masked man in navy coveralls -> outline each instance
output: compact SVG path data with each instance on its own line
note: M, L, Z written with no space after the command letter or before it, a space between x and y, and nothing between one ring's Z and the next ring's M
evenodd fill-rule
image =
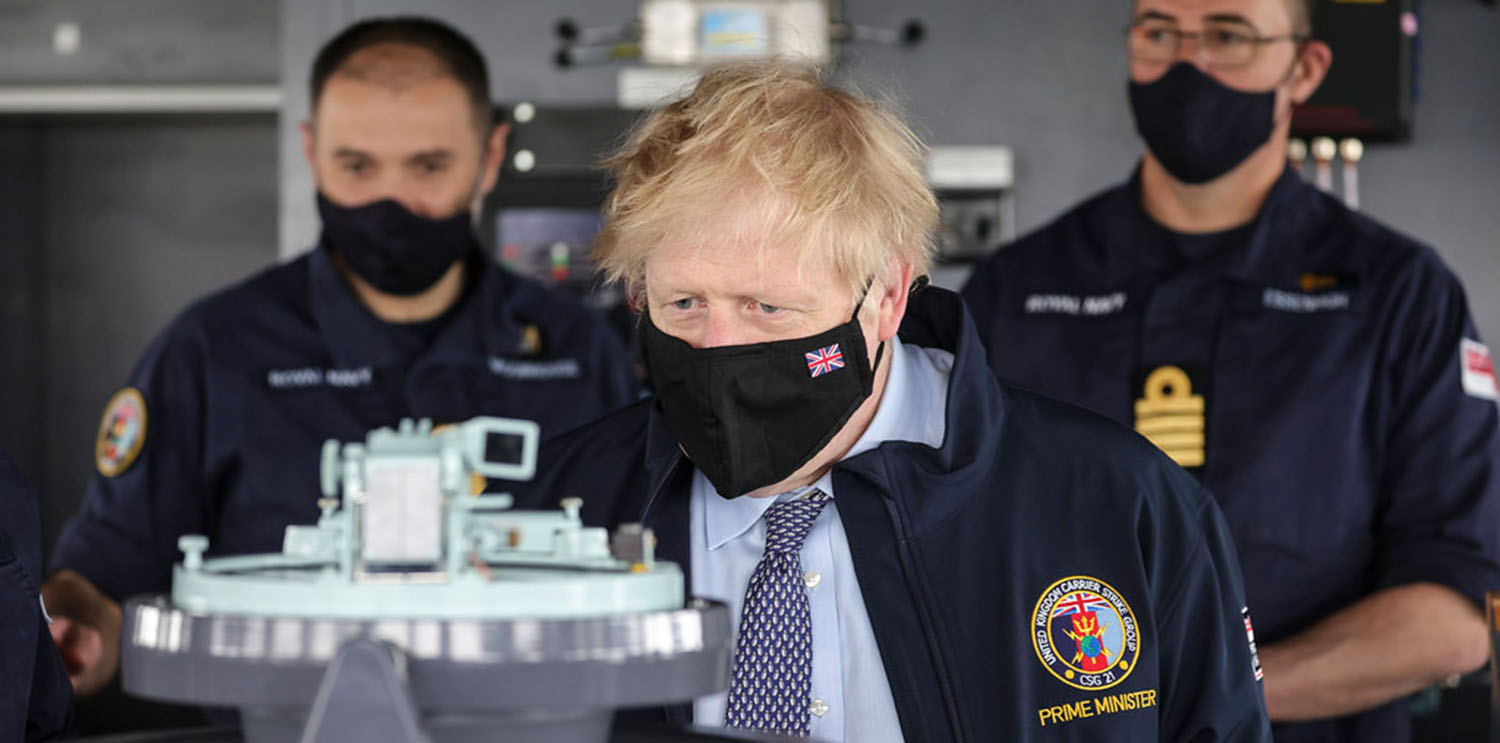
M1284 164L1291 106L1311 96L1330 64L1331 50L1310 38L1305 5L1287 0L1139 0L1129 37L1131 105L1147 151L1129 182L1098 196L981 264L963 292L1000 378L1078 404L1134 427L1191 472L1217 497L1238 546L1265 671L1266 701L1278 741L1404 741L1410 738L1406 696L1436 681L1480 667L1486 659L1486 632L1479 605L1486 589L1499 588L1500 482L1495 380L1488 350L1478 341L1461 285L1431 250L1361 215L1302 181Z
M503 155L505 127L492 125L485 63L472 43L445 25L419 19L384 19L354 25L326 45L314 64L311 83L313 117L303 128L307 161L315 174L323 229L321 244L309 255L198 302L179 317L148 347L129 384L107 407L96 452L99 470L81 510L61 532L45 594L57 620L51 627L81 695L97 689L114 675L118 656L120 601L134 594L168 590L180 534L203 533L219 555L279 551L285 526L317 520L319 448L325 439L362 440L367 431L413 416L447 423L486 414L536 420L546 435L577 426L635 398L633 371L624 347L601 320L577 302L485 261L470 227L478 204L494 184Z
M40 601L41 541L36 495L9 459L0 452L0 741L45 741L71 737L73 695L66 671L47 628L47 615Z
M658 536L658 555L684 566L692 594L726 602L738 630L730 689L665 712L669 719L841 741L1268 741L1269 733L1233 546L1211 496L1157 450L1110 421L997 383L958 296L935 288L911 294L913 279L927 271L938 209L922 173L922 146L896 115L871 100L829 86L811 69L759 65L725 68L706 75L690 96L650 116L610 164L617 179L595 255L637 298L645 366L658 395L549 442L529 505L581 496L585 520L599 526L641 521Z

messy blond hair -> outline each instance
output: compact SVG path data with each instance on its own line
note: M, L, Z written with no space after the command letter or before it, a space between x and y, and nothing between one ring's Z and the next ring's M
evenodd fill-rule
M797 247L804 260L826 261L855 293L873 278L888 284L901 260L911 264L917 276L928 272L939 209L924 176L925 146L889 105L831 85L816 68L786 63L764 62L726 66L708 72L689 95L645 117L622 148L603 162L616 183L604 206L605 222L595 242L594 258L610 281L623 281L633 297L643 297L646 257L669 235L691 234L708 244L726 228L712 219L726 205L756 199L769 205L762 228L766 239Z

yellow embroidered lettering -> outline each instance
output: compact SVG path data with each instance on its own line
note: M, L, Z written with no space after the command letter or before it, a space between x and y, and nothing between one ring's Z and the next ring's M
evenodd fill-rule
M1157 691L1153 690L1142 690L1134 692L1104 696L1093 699L1085 699L1061 705L1038 709L1039 724L1043 727L1093 717L1148 708L1156 706Z

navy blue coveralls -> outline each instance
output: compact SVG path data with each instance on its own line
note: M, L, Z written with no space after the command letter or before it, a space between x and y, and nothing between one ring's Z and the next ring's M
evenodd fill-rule
M1270 732L1245 627L1243 594L1232 545L1216 506L1202 487L1145 442L1101 417L1000 384L988 368L978 338L957 294L929 288L913 296L899 335L903 342L955 354L948 391L945 440L939 450L911 442L890 442L839 463L832 472L838 509L904 734L907 741L1269 741ZM535 507L569 496L582 497L584 521L601 527L641 521L658 535L658 555L690 570L689 505L693 466L681 453L654 401L648 399L545 445L540 476L519 502ZM1065 637L1074 599L1105 606L1095 617L1130 615L1137 632L1134 650L1116 644L1117 663L1111 676L1067 676L1080 646ZM669 718L686 722L688 708L668 709Z
M130 378L145 400L145 442L140 458L115 477L96 475L81 509L62 531L49 568L74 569L116 601L138 593L165 591L170 587L170 566L181 558L175 542L182 533L206 533L216 554L280 552L286 525L314 523L318 516L320 450L324 440L363 441L368 431L414 416L445 424L488 414L539 421L544 437L580 425L635 399L636 385L626 349L600 318L575 301L471 254L470 287L430 340L378 320L356 298L323 250L317 251L198 302L176 319L149 347Z
M9 459L0 452L0 741L42 741L72 737L73 692L68 675L50 634L39 597L41 558L40 526L36 495Z
M1381 589L1419 581L1447 585L1479 601L1486 589L1499 588L1500 440L1495 403L1483 394L1487 379L1462 287L1432 251L1349 209L1287 170L1252 224L1217 236L1175 236L1149 218L1140 205L1139 178L1089 200L1044 229L997 253L980 266L963 291L998 376L1155 434L1215 495L1233 532L1260 641L1273 644ZM1407 703L1402 700L1351 717L1276 728L1277 741L1402 741L1410 739ZM1149 391L1158 397L1199 398L1195 403L1148 401L1150 375L1164 368L1180 369L1189 385Z

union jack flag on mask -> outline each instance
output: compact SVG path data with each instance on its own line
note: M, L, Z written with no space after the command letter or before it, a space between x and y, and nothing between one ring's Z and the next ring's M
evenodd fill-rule
M811 377L815 378L845 366L838 343L833 345L805 353L808 369Z

